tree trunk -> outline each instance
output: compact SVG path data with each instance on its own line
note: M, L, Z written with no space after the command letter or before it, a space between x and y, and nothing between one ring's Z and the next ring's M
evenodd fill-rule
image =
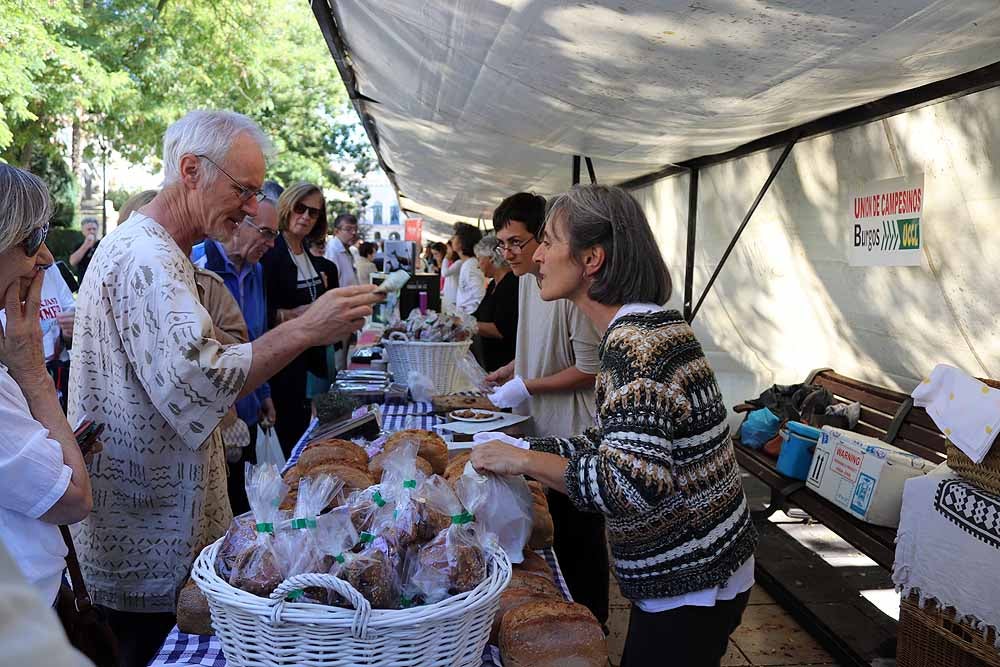
M72 128L71 151L71 166L72 172L78 183L82 182L81 166L82 160L82 130L80 117L82 110L78 108L73 120Z

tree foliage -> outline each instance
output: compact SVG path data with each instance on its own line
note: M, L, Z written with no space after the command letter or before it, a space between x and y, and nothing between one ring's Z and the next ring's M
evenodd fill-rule
M274 142L278 155L269 168L269 176L284 183L300 179L362 195L348 165L362 173L374 163L371 147L359 138L347 114L347 95L306 0L156 0L0 0L0 158L28 167L39 147L55 146L59 131L76 125L91 144L88 153L94 153L99 139L132 161L157 166L164 128L189 110L196 108L229 108L246 114L258 121Z

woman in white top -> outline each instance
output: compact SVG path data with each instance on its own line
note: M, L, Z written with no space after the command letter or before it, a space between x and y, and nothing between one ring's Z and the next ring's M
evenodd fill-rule
M0 538L27 579L37 587L45 601L54 602L65 565L66 547L56 526L78 522L89 514L92 507L90 478L73 432L60 407L51 378L46 372L39 312L44 271L54 260L44 242L52 207L44 184L33 175L0 163L0 288L6 317L0 339L0 451Z
M441 276L442 304L442 310L453 310L457 293L459 277L462 264L462 260L453 248L455 238L454 236L447 242L447 253L445 258L442 263Z
M485 295L486 289L486 280L475 258L474 246L482 239L481 229L465 223L456 223L455 228L455 234L452 240L453 249L459 254L461 265L455 299L455 310L470 315L476 311Z
M356 265L358 280L358 284L369 284L371 281L370 275L377 271L374 259L377 249L376 244L369 242L363 242L358 245L358 252L359 256Z

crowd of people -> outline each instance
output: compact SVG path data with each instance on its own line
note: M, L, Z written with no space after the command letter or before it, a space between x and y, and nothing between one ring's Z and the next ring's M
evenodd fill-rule
M119 641L122 665L146 666L174 624L175 597L199 551L224 533L234 515L247 509L241 476L259 429L274 427L286 455L308 426L312 388L326 386L381 296L369 282L381 248L360 240L357 218L339 213L328 230L327 205L317 185L264 183L271 144L254 122L233 112L196 111L173 123L164 135L164 187L135 197L125 205L120 226L103 240L90 233L71 259L82 275L78 297L46 296L54 259L44 243L52 206L42 181L24 171L0 163L0 416L0 481L8 487L0 508L0 582L6 582L12 562L42 601L41 617L64 584L67 548L57 526L69 524L85 582ZM670 275L640 205L621 188L580 185L550 201L531 193L515 193L495 207L492 234L462 223L447 244L428 244L421 258L423 270L440 274L443 307L475 316L494 404L533 417L524 449L496 441L476 446L471 461L480 472L528 475L548 485L558 558L572 595L606 624L610 570L633 606L623 666L658 665L664 645L686 666L718 665L753 587L755 537L726 425L726 411L716 380L693 333L679 313L664 308L671 291ZM100 445L82 452L72 427L87 419L105 426ZM61 390L53 364L69 348L73 359ZM244 441L226 465L227 440Z

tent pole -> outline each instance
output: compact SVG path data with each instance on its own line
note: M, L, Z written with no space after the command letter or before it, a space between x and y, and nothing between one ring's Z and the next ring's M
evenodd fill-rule
M708 293L712 287L744 230L748 224L754 212L775 179L799 137L795 136L786 146L771 172L745 216L702 293L688 320L690 323L695 318Z
M592 185L597 183L594 166L592 161L590 157L585 157L585 161L589 176L590 182Z
M572 178L571 185L577 185L580 183L581 165L581 159L579 155L573 155L572 172Z
M686 261L684 279L683 312L685 320L690 323L693 319L692 308L693 284L696 241L696 232L698 197L699 169L692 169L689 174L689 192L687 238Z

